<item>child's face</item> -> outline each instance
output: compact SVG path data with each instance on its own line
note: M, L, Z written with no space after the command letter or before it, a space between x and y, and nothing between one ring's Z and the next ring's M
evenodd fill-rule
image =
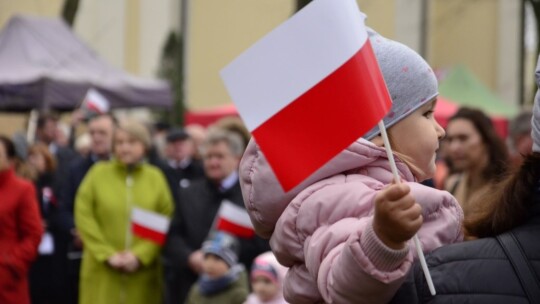
M224 260L217 256L209 253L205 255L202 266L204 273L209 277L213 279L221 277L225 275L229 270L229 266Z
M432 177L435 171L435 162L436 152L439 147L439 140L443 138L445 134L444 129L435 121L434 114L434 109L437 101L435 100L425 104L388 130L393 142L393 149L409 158L405 161L411 162L411 169L418 180L422 181Z
M271 301L277 294L279 292L278 285L272 281L268 278L264 276L259 275L252 279L252 285L253 291L257 296L261 302Z

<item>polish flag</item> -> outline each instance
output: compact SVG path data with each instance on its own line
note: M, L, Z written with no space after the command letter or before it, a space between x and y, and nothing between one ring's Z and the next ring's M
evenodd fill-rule
M160 245L164 245L170 222L169 218L161 214L151 211L136 207L133 207L131 215L132 232L137 236L154 242Z
M221 77L242 118L265 156L285 191L293 188L378 123L391 107L391 100L370 43L364 22L365 16L359 9L355 0L315 0L252 46L221 71Z
M254 229L246 209L243 208L227 200L223 200L216 216L216 222L215 226L217 230L227 232L238 237L243 238L252 238L255 234Z
M96 89L91 88L87 92L83 101L82 106L91 112L102 114L108 112L110 108L109 101L100 93Z

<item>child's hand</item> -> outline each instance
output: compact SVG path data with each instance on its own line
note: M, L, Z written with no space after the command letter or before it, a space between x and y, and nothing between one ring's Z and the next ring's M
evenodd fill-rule
M373 221L373 227L374 231L381 241L390 248L398 250L402 249L406 246L406 242L414 236L420 228L423 222L421 205L417 204L414 198L410 193L410 187L405 184L393 184L378 193L375 198L375 213Z

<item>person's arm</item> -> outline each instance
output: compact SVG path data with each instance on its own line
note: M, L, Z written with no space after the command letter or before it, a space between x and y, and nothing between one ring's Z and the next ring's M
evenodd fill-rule
M398 290L389 304L400 304L405 303L410 304L421 303L419 295L419 287L423 285L423 281L425 280L422 270L418 266L416 262L415 265L408 274L405 281ZM425 284L425 290L428 290L427 284Z
M96 178L100 178L99 171L91 169L82 182L76 195L75 204L75 221L76 227L79 232L84 244L85 252L93 255L95 259L101 262L105 262L117 252L114 249L106 240L97 218L95 211L95 194L94 181ZM94 165L93 169L97 169Z
M331 299L335 302L366 303L385 303L390 299L401 284L412 263L413 257L408 247L398 250L391 249L382 243L377 237L371 228L372 218L363 218L359 220L352 220L348 219L340 221L331 226L321 227L306 244L306 261L313 261L317 259L317 254L323 253L323 257L315 268L311 267L314 263L308 264L308 270L317 274L317 283L319 290L325 299ZM329 248L318 248L320 243L332 236L333 231L346 229L352 232L343 243L335 244L329 243Z
M58 178L64 179L62 185L61 189L59 189L58 204L58 210L56 216L56 220L57 226L65 235L70 235L75 227L74 214L74 205L76 192L79 185L79 181L76 177L75 170L79 169L72 165L66 176L59 176Z
M183 218L182 205L183 201L180 194L180 202L175 209L167 236L166 243L163 249L163 257L166 266L178 269L184 269L189 267L189 257L199 248L191 248L187 243L184 236L186 230L185 226L185 221Z
M20 238L16 245L11 246L5 250L6 254L0 256L0 263L9 267L17 277L21 277L25 276L31 263L35 258L37 254L37 249L40 243L43 232L42 220L40 214L34 186L29 183L25 185L23 192L16 210L16 215L17 227Z
M304 195L303 200L289 206L279 220L271 240L272 248L277 251L278 258L284 251L293 256L291 263L295 265L296 254L304 257L306 269L296 265L289 271L288 279L297 282L306 282L306 270L326 302L345 303L385 303L390 300L402 282L412 263L413 257L408 246L392 249L382 242L374 232L372 211L379 191L369 188L364 183L350 183L322 187L310 195ZM299 284L285 284L286 294L305 295L304 291L295 289Z

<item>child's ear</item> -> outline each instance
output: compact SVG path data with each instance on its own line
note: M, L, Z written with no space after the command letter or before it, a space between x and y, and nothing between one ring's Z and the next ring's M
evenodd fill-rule
M383 147L384 146L384 142L382 137L380 134L370 140L373 143L377 146L379 147Z

